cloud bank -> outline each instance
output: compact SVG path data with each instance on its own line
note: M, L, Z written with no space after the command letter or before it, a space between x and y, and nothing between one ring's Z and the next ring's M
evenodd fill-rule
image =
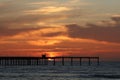
M109 21L102 22L102 24L88 24L85 26L81 26L76 24L66 25L67 30L68 28L68 33L69 37L76 38L77 38L92 39L102 41L106 41L111 42L120 43L120 36L119 38L120 34L120 17L118 16L114 16L110 18L113 20ZM115 23L112 23L113 22Z

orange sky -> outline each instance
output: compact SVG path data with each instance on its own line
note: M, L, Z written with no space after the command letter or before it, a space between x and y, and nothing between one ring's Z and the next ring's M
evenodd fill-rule
M101 60L113 60L118 61L120 57L120 13L119 8L120 10L120 4L119 6L120 1L110 0L107 3L107 0L103 1L91 0L51 0L53 1L47 0L15 0L17 1L11 0L0 0L0 52L0 56L41 56L41 54L46 54L51 57L56 56L100 56Z

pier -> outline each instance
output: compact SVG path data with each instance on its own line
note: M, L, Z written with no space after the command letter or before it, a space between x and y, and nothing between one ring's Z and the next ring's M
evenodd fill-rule
M98 66L100 62L99 59L99 57L71 57L65 56L51 57L46 57L46 55L42 55L42 57L0 57L0 66L37 66L44 65L48 65L49 61L49 59L51 59L53 64L51 64L55 66L58 61L57 62L58 58L60 63L61 61L61 65L64 66L65 64L65 60L68 59L71 66L76 65L72 63L76 60L75 59L79 60L79 65L82 66L83 60L86 60L87 61L89 66L90 66L92 61L94 60Z
M99 57L66 57L60 56L62 57L46 57L49 59L53 59L53 65L56 65L56 61L57 63L56 59L61 59L61 63L64 67L65 63L65 59L69 59L70 61L71 66L75 64L73 64L74 60L75 59L79 59L79 65L81 66L83 61L81 60L87 60L88 62L88 64L90 67L92 60L95 60L97 65L99 65L100 62Z

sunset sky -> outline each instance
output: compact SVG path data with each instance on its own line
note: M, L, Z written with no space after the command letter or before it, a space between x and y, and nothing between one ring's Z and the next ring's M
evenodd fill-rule
M120 59L120 0L0 0L0 56L40 56L45 53L49 56L53 57L54 56L99 56L103 60L114 60L116 61Z

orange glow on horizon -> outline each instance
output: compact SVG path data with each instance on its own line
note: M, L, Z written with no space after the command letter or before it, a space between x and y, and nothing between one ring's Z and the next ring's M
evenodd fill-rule
M59 56L59 54L55 52L46 52L47 54L47 56L52 57Z

